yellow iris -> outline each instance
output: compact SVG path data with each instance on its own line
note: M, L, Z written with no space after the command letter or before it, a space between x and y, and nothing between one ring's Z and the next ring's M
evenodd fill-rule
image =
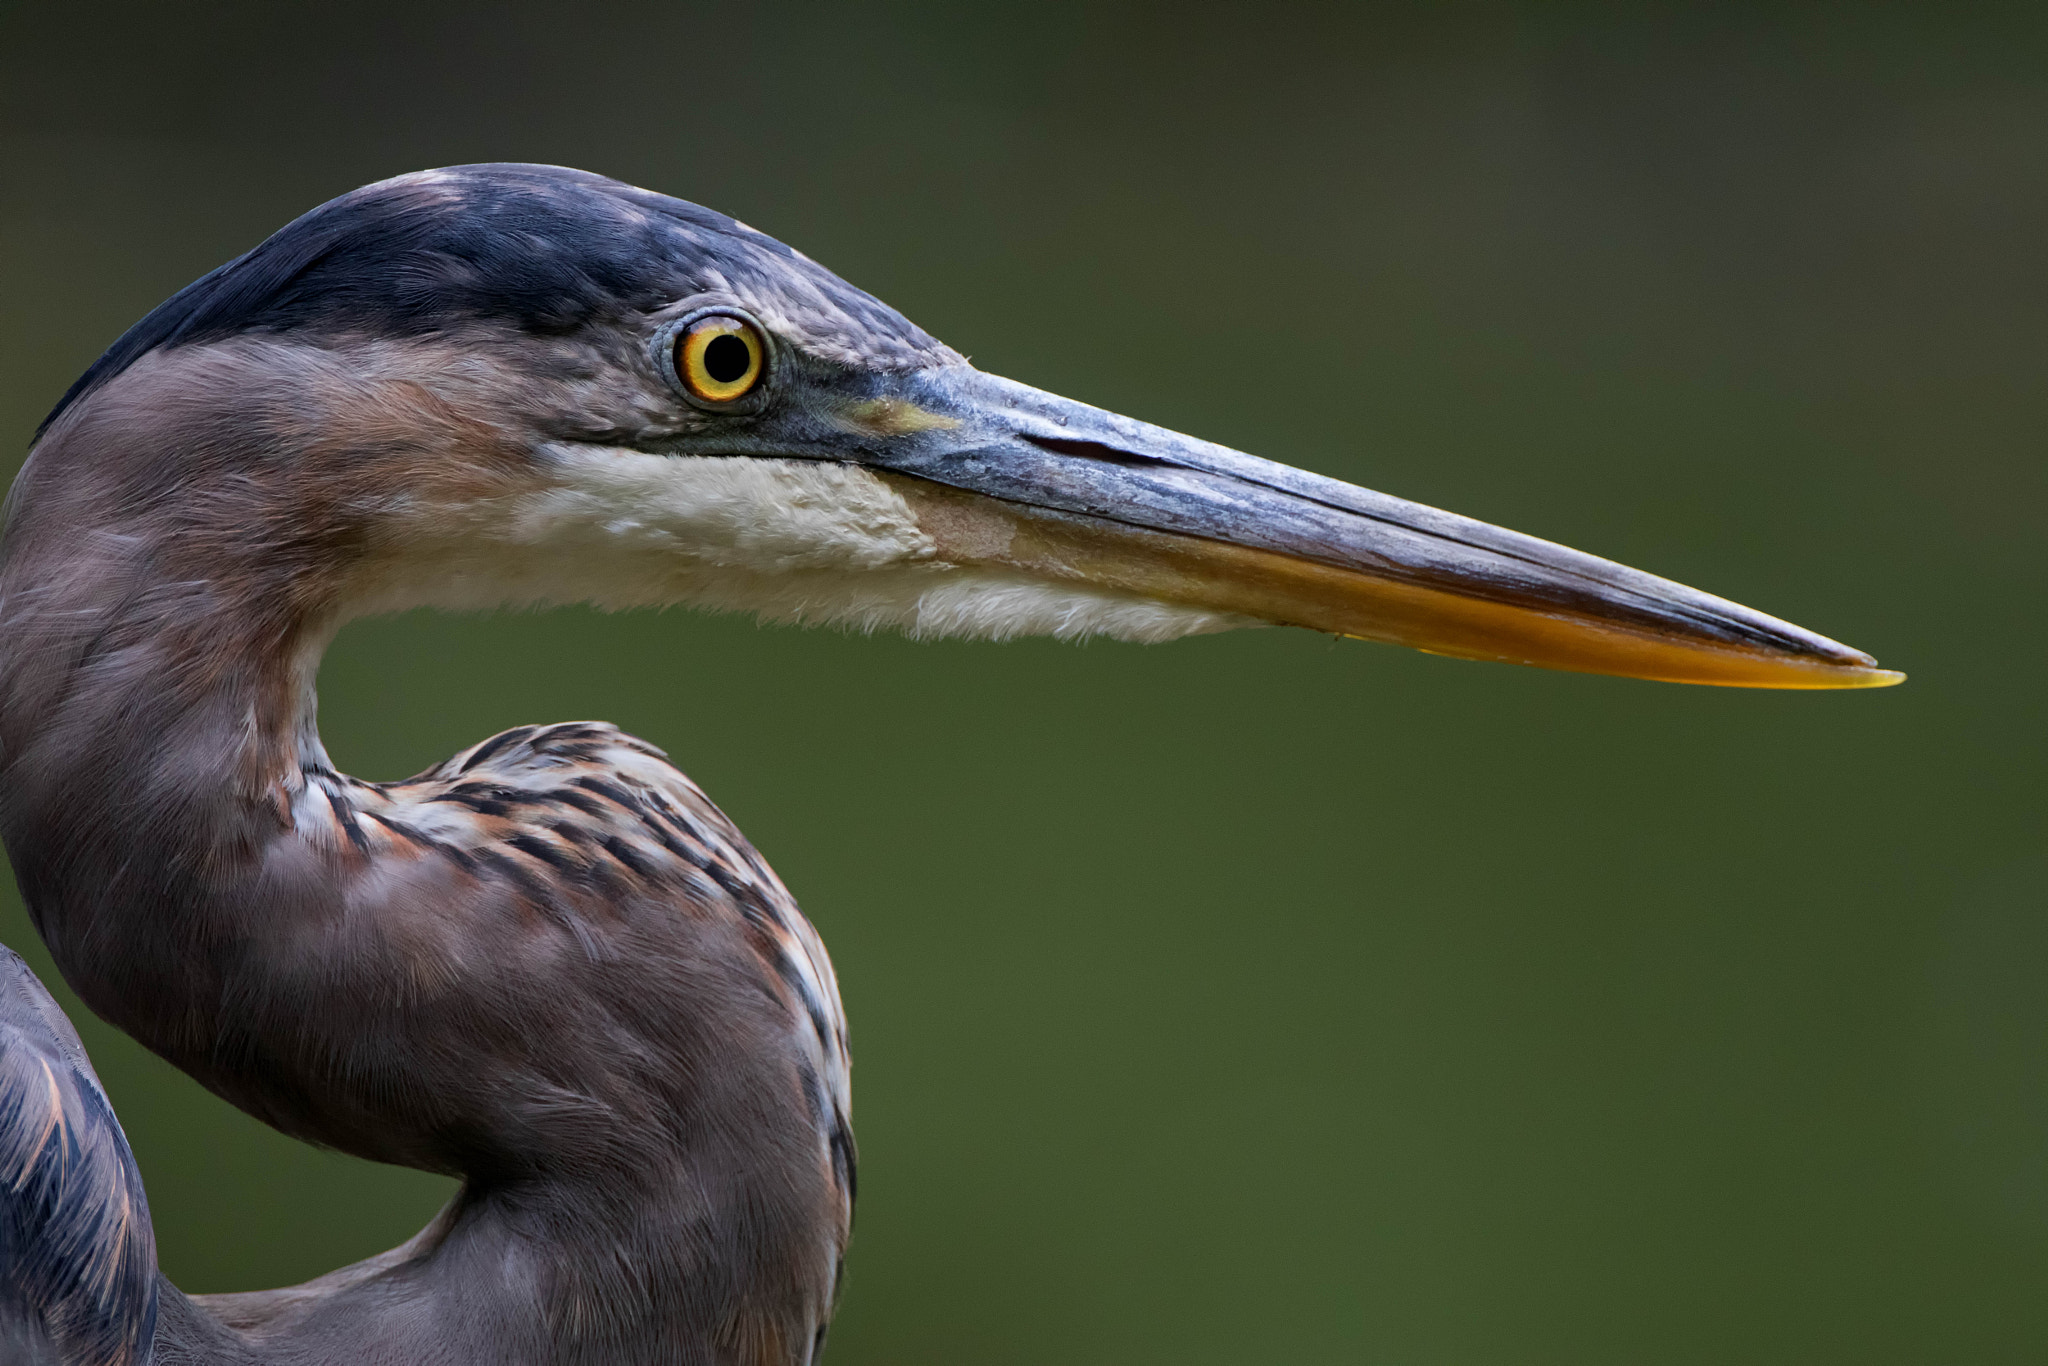
M746 395L757 385L764 371L765 347L756 329L743 319L726 315L709 315L691 324L675 342L675 367L680 380L694 397L710 403L730 402Z

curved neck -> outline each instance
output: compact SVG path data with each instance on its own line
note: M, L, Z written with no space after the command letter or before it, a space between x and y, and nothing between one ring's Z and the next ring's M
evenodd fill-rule
M105 394L42 442L16 487L0 557L0 830L32 916L66 978L94 1010L241 1108L290 1134L372 1158L466 1177L465 1196L415 1244L297 1290L197 1304L258 1359L788 1363L808 1361L829 1310L852 1197L836 992L807 925L737 831L654 752L607 731L386 789L333 775L314 731L313 679L362 553L355 505L292 493L305 484L268 455L243 451L237 469L192 475L189 464L219 457L160 423L157 448L138 453L136 415L106 431ZM522 807L463 793L477 781L516 791ZM399 1339L416 1330L460 1349L419 1352ZM595 788L531 790L582 773Z

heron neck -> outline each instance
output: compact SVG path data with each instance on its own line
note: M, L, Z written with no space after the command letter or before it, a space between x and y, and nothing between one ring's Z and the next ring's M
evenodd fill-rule
M145 538L116 531L85 537L73 548L36 535L9 536L0 569L0 825L20 875L33 880L45 861L60 863L65 886L80 887L92 870L130 866L133 857L97 860L90 853L101 842L133 852L137 836L147 831L163 874L247 856L284 826L305 765L326 763L315 725L314 679L335 619L282 576L253 576L232 565L208 567L157 554Z
M733 903L685 913L651 893L627 908L568 904L611 883L543 882L500 850L461 860L335 834L351 789L328 770L314 730L313 679L362 555L352 510L369 479L341 456L259 450L260 422L231 461L205 439L218 425L181 423L174 387L156 408L115 390L78 406L38 447L17 483L0 552L0 832L30 912L66 979L96 1012L246 1111L291 1134L369 1157L469 1177L461 1219L415 1257L360 1282L316 1284L269 1301L277 1327L311 1304L332 1352L284 1354L291 1360L803 1362L829 1307L850 1199L820 1125L838 1120L818 1099L815 1029ZM348 1346L407 1323L434 1326L419 1348L366 1356ZM663 888L693 886L750 849L721 819L726 864L682 869ZM617 808L623 841L641 840L635 815ZM447 1353L438 1344L460 1329L472 1349ZM475 1307L484 1285L502 1301Z

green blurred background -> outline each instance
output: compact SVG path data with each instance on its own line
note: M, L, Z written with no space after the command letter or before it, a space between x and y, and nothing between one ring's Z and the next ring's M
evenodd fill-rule
M719 207L800 247L1000 373L1250 450L1563 541L1734 597L1869 649L1914 680L1873 695L1726 692L1537 673L1269 630L1163 646L917 645L682 615L419 616L350 627L321 677L327 743L359 775L398 777L518 721L605 717L666 746L772 858L833 947L853 1022L864 1197L832 1363L2038 1362L2048 1356L2048 862L2042 781L2048 295L2048 11L1951 5L1635 7L759 6L740 4L12 4L0 15L0 423L10 472L41 415L96 353L163 296L324 198L400 170L488 158L574 163ZM64 992L142 1162L168 1274L198 1292L292 1283L403 1240L449 1193L444 1181L303 1149L239 1115L79 1011ZM57 985L9 886L0 933Z

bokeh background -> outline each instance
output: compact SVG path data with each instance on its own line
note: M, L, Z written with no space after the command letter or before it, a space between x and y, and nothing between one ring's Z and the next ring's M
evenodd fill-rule
M794 243L1000 373L1274 457L1580 546L1755 604L1871 650L1913 682L1874 695L1723 692L1540 673L1269 630L1163 646L919 645L670 614L413 617L351 626L321 676L327 744L357 774L399 777L513 722L601 716L665 745L775 861L833 947L854 1026L863 1198L834 1364L2036 1362L2048 1355L2048 866L2042 786L2048 311L2048 10L1943 3L1810 7L1016 5L16 3L0 11L0 439L10 473L39 418L96 353L167 293L334 193L410 168L491 158L569 162L713 205ZM196 1292L292 1283L401 1241L450 1193L442 1180L310 1151L245 1119L80 1011L62 988L139 1155L168 1274ZM9 884L0 929L56 985Z

